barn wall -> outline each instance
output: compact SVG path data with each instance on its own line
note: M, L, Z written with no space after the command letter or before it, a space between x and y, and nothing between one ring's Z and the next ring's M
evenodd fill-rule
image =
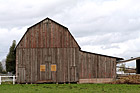
M78 65L79 73L79 79L83 81L78 81L80 82L84 82L84 79L86 83L89 79L89 82L90 84L92 80L93 82L91 83L96 83L97 79L100 79L103 81L102 79L104 79L104 81L112 80L110 78L114 79L116 76L116 58L113 58L100 55L92 54L90 53L80 52L79 59L79 67ZM99 81L101 80L98 80Z
M17 52L17 63L18 73L17 71L19 78L18 76L17 82L23 83L34 82L32 83L41 82L76 82L78 81L77 63L78 61L78 54L77 54L79 50L78 48L37 48L39 49L34 48L32 49L18 49ZM40 69L40 65L46 65L46 69L45 72L41 72ZM57 70L55 71L51 71L51 64L56 64Z
M114 58L107 57L83 52L79 51L79 48L34 48L32 49L18 49L16 55L17 53L17 62L18 74L19 78L18 78L17 82L23 83L30 82L48 82L77 82L79 81L81 83L90 83L107 82L114 79L116 76L116 59ZM51 69L51 64L56 64L57 68L57 70L56 72L52 72ZM40 72L40 65L46 65L46 71L44 72Z

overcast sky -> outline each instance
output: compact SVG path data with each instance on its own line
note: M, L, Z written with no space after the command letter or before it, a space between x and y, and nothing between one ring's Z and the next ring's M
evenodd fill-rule
M140 42L140 0L0 0L0 60L4 59L6 56L9 50L9 46L11 45L13 40L19 41L27 29L27 28L40 21L47 17L48 17L69 28L70 31L75 38L82 49L83 50L96 53L120 57L127 59L131 57L136 57L140 56L140 46L139 48Z

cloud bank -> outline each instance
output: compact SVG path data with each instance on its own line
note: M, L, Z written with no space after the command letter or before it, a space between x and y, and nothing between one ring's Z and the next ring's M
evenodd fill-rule
M0 50L1 54L0 57L1 59L5 57L10 45L14 39L18 42L28 27L45 18L48 17L58 22L63 25L67 26L71 32L78 42L82 49L82 50L113 56L117 56L125 58L136 57L140 56L140 50L139 46L140 40L140 5L139 7L140 1L138 0L66 0L31 0L1 0L0 3L0 38ZM1 52L6 52L4 53Z

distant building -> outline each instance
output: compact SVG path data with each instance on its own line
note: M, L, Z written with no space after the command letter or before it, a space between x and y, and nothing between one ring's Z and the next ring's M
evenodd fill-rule
M127 71L124 72L129 73L133 73L140 74L140 57L136 57L136 58L131 57L131 59L124 60L116 62L118 63L116 64L127 63L132 62L136 62L135 65L136 63L136 68L132 68L131 66L131 70L129 67L129 71L127 68Z

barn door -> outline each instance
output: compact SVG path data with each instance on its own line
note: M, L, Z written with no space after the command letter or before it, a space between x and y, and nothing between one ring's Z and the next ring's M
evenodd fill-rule
M18 75L19 82L24 83L25 83L25 74L26 76L25 72L25 68L19 68L19 77Z
M52 80L51 73L51 62L47 62L46 65L47 69L46 67L46 80L50 81L49 80L51 81Z
M49 82L53 81L52 80L51 71L51 56L49 55L44 55L43 61L41 65L40 63L40 81Z
M73 82L77 82L77 78L78 76L77 71L77 67L75 66L71 66L70 71L70 81Z
M49 61L48 63L40 65L40 80L43 81L47 81L51 80L51 65Z
M38 60L39 58L38 62L39 60L39 66L40 64L39 68L40 68L39 74L40 76L38 80L41 82L51 82L52 79L51 74L51 68L52 58L50 50L51 49L45 48L41 50L40 50L38 54Z

